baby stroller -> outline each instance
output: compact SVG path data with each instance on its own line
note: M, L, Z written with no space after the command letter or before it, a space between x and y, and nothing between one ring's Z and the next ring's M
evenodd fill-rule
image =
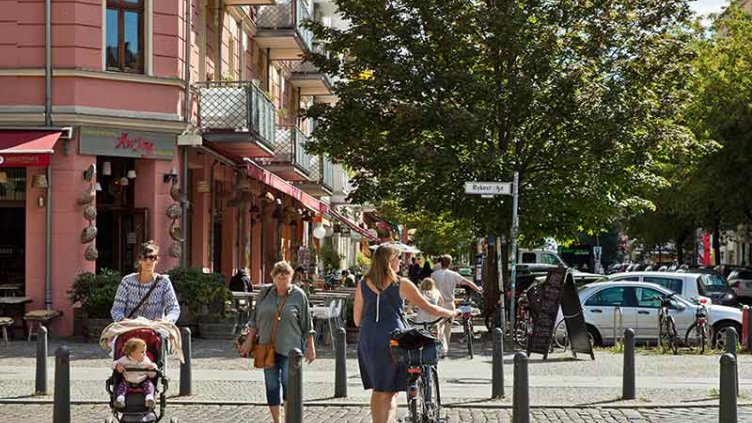
M109 404L113 415L105 419L106 423L112 423L116 421L122 423L157 423L163 418L166 405L166 393L168 389L168 380L165 375L165 361L167 350L167 341L165 337L157 332L149 329L138 329L127 332L116 339L113 351L114 360L121 357L124 343L133 337L143 339L147 346L146 353L150 360L157 365L157 370L154 371L155 377L150 379L155 389L155 407L151 409L145 406L145 395L141 387L129 387L126 396L126 405L124 409L116 409L115 404L115 394L117 386L123 379L123 375L114 370L111 376L106 380L106 389L110 396ZM171 418L170 423L177 423L177 418ZM126 371L132 370L126 367Z

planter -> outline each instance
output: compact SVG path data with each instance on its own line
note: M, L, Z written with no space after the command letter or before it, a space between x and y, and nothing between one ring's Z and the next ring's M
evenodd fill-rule
M86 338L91 342L99 342L100 337L102 332L108 325L112 323L112 319L107 319L95 318L93 319L88 319L88 324L85 333Z
M198 336L203 339L226 340L234 340L237 328L237 317L216 320L210 319L198 319Z
M73 336L76 338L85 338L88 330L88 319L86 314L81 307L77 307L73 309Z

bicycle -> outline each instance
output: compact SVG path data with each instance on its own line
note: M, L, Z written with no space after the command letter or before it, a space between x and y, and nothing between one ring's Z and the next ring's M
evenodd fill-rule
M457 309L460 311L465 338L467 345L468 355L470 359L473 359L473 342L475 335L473 324L473 317L479 313L476 311L475 304L468 300L462 300L459 304Z
M519 298L518 306L516 313L515 326L513 334L514 341L519 347L524 349L527 348L528 337L531 336L533 325L528 301L525 295L524 295Z
M709 332L707 324L707 318L708 314L707 307L703 304L698 304L696 309L695 320L686 331L685 338L685 344L692 348L693 343L690 343L690 335L694 332L696 336L697 342L700 350L700 354L704 354L709 336Z
M659 343L664 349L670 349L674 355L678 355L677 344L677 340L678 336L676 328L676 324L674 318L670 313L671 300L676 294L672 293L659 297L654 297L651 299L660 301L660 305L658 317L659 325Z
M436 423L440 422L441 406L439 383L437 368L441 346L437 338L419 348L402 346L393 337L390 342L392 352L399 363L406 366L408 375L407 382L407 396L409 415L409 422L414 423ZM422 322L406 319L408 323L417 326L422 326L424 330L428 331L429 327L433 327L443 321L447 322L451 320L443 317L429 322Z

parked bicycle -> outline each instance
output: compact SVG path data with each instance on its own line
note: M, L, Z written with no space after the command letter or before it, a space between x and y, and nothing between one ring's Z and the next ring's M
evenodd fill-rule
M686 331L685 338L685 344L692 348L696 343L702 355L705 351L709 335L709 329L707 323L708 312L707 307L703 304L698 304L696 309L695 320Z
M665 350L668 349L672 351L675 356L678 352L677 347L677 342L678 336L674 317L670 314L671 302L675 294L671 293L660 297L654 297L651 299L660 301L660 305L658 317L659 329L659 343Z
M460 310L463 329L469 358L473 360L473 343L475 336L473 321L473 317L480 313L474 303L468 300L462 300L458 305L459 312Z
M396 360L407 368L407 396L409 415L409 422L414 423L439 423L441 410L440 392L437 366L442 346L436 337L424 337L421 341L397 339L393 336L390 342L391 349ZM427 322L419 322L408 318L407 321L411 324L422 328L427 332L443 321L446 322L450 319L442 318Z

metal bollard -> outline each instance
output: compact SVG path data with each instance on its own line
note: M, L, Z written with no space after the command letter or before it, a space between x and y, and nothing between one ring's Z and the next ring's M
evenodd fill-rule
M623 343L621 336L623 332L623 315L621 307L618 306L614 307L613 320L613 337L615 346L620 343Z
M527 355L523 352L517 352L514 358L514 370L513 393L513 410L512 423L530 423L529 393L528 372L528 360Z
M288 360L288 383L287 381L288 391L285 412L285 423L302 423L303 419L303 383L302 374L303 354L301 350L297 348L293 348L289 353Z
M347 397L347 381L346 358L346 331L343 327L336 330L335 349L335 381L334 398L343 398Z
M70 352L67 347L61 346L56 350L55 357L54 401L53 410L53 423L71 423L70 393Z
M719 409L719 423L737 423L737 394L735 385L737 372L736 358L730 353L726 353L721 356L720 363L720 386Z
M191 336L191 332L189 328L185 327L181 329L182 341L182 348L184 356L184 362L181 363L180 368L180 377L179 396L188 396L192 395L192 378L191 361L192 357Z
M40 326L37 332L37 346L36 367L35 388L34 395L47 395L48 388L47 379L47 367L46 363L48 352L48 331L44 326Z
M504 352L503 347L503 332L501 328L495 328L493 332L493 350L492 373L492 398L496 399L504 397L504 380L503 357Z
M725 347L726 353L729 353L733 355L736 360L737 357L737 351L738 335L736 329L733 327L727 327L725 334ZM735 383L736 391L738 394L738 373L735 376Z
M622 399L626 400L635 399L636 395L635 370L635 334L633 329L627 328L624 332L623 373L623 390Z

